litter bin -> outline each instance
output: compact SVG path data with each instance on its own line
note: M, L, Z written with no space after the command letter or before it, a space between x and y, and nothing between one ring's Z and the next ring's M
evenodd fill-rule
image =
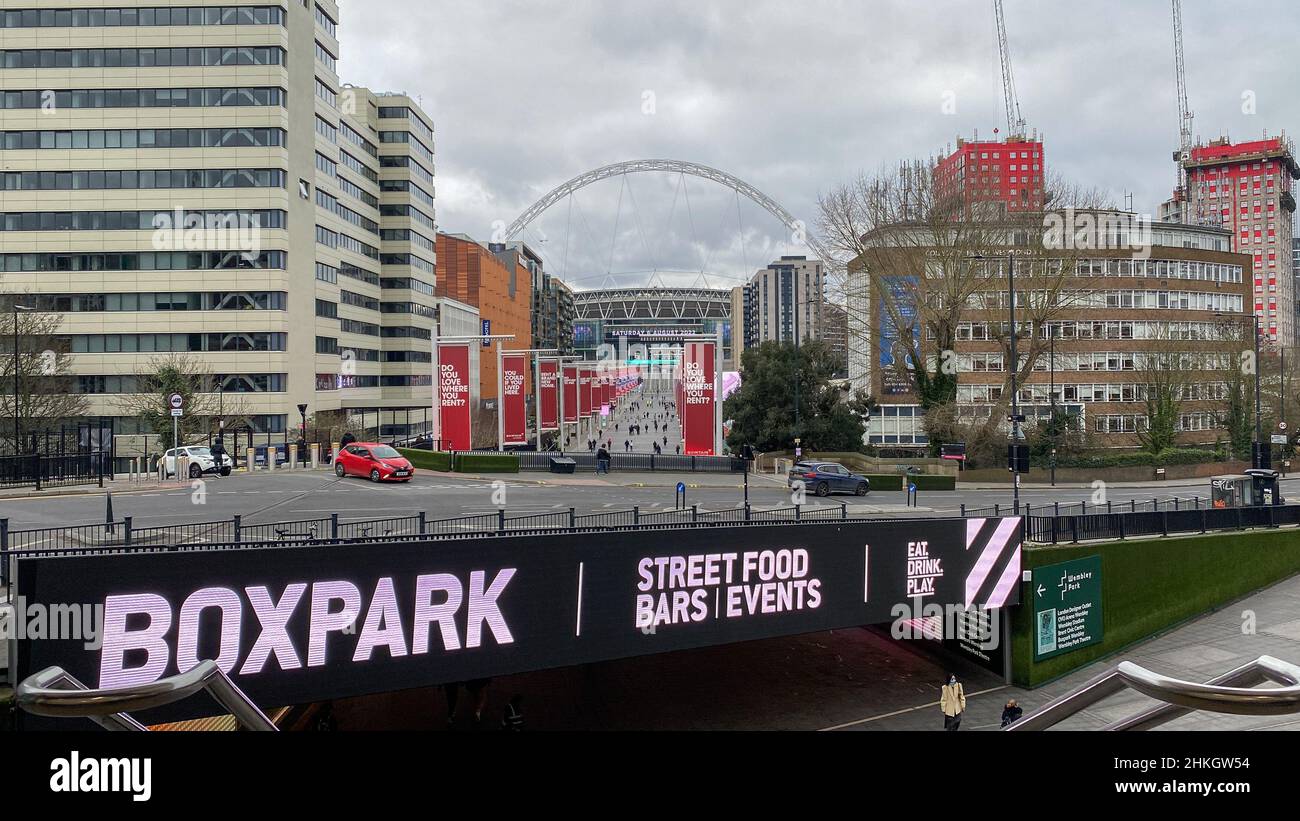
M554 474L572 474L576 473L577 464L574 459L567 457L550 457L550 472Z

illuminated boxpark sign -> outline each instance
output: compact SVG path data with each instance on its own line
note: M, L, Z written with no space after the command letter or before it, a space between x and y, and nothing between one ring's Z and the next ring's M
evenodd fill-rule
M272 707L698 647L892 621L900 606L1017 604L1021 562L1017 518L816 524L501 537L435 542L25 558L17 561L17 593L29 608L79 603L103 609L99 640L46 638L15 641L19 677L58 664L91 688L150 683L212 658L261 706ZM139 717L147 721L175 720L213 713L212 699L197 697ZM23 715L24 726L52 726L44 719Z

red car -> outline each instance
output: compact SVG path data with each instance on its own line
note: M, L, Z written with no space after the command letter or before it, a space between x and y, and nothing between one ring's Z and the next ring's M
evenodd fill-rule
M391 481L408 482L416 473L411 463L392 447L383 444L369 443L352 443L341 449L335 461L335 472L338 477L353 476L364 476L375 482Z

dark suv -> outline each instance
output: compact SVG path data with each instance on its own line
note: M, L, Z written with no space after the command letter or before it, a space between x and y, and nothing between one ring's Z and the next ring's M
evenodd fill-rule
M853 493L858 496L866 496L870 489L870 483L866 477L853 473L840 464L829 462L798 462L792 468L788 477L788 485L793 488L796 482L802 482L805 488L820 497L826 497L833 493Z

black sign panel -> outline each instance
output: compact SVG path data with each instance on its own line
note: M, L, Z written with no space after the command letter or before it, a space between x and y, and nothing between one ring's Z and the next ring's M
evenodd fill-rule
M1019 518L790 525L481 538L448 541L21 559L17 566L18 605L33 614L79 605L102 606L100 641L88 647L84 637L26 638L16 642L20 677L57 664L90 687L116 687L156 680L188 669L202 659L214 659L257 704L266 707L388 691L610 659L890 621L897 605L1001 605L1017 603L1020 574ZM214 712L212 699L197 696L164 711L168 720Z

